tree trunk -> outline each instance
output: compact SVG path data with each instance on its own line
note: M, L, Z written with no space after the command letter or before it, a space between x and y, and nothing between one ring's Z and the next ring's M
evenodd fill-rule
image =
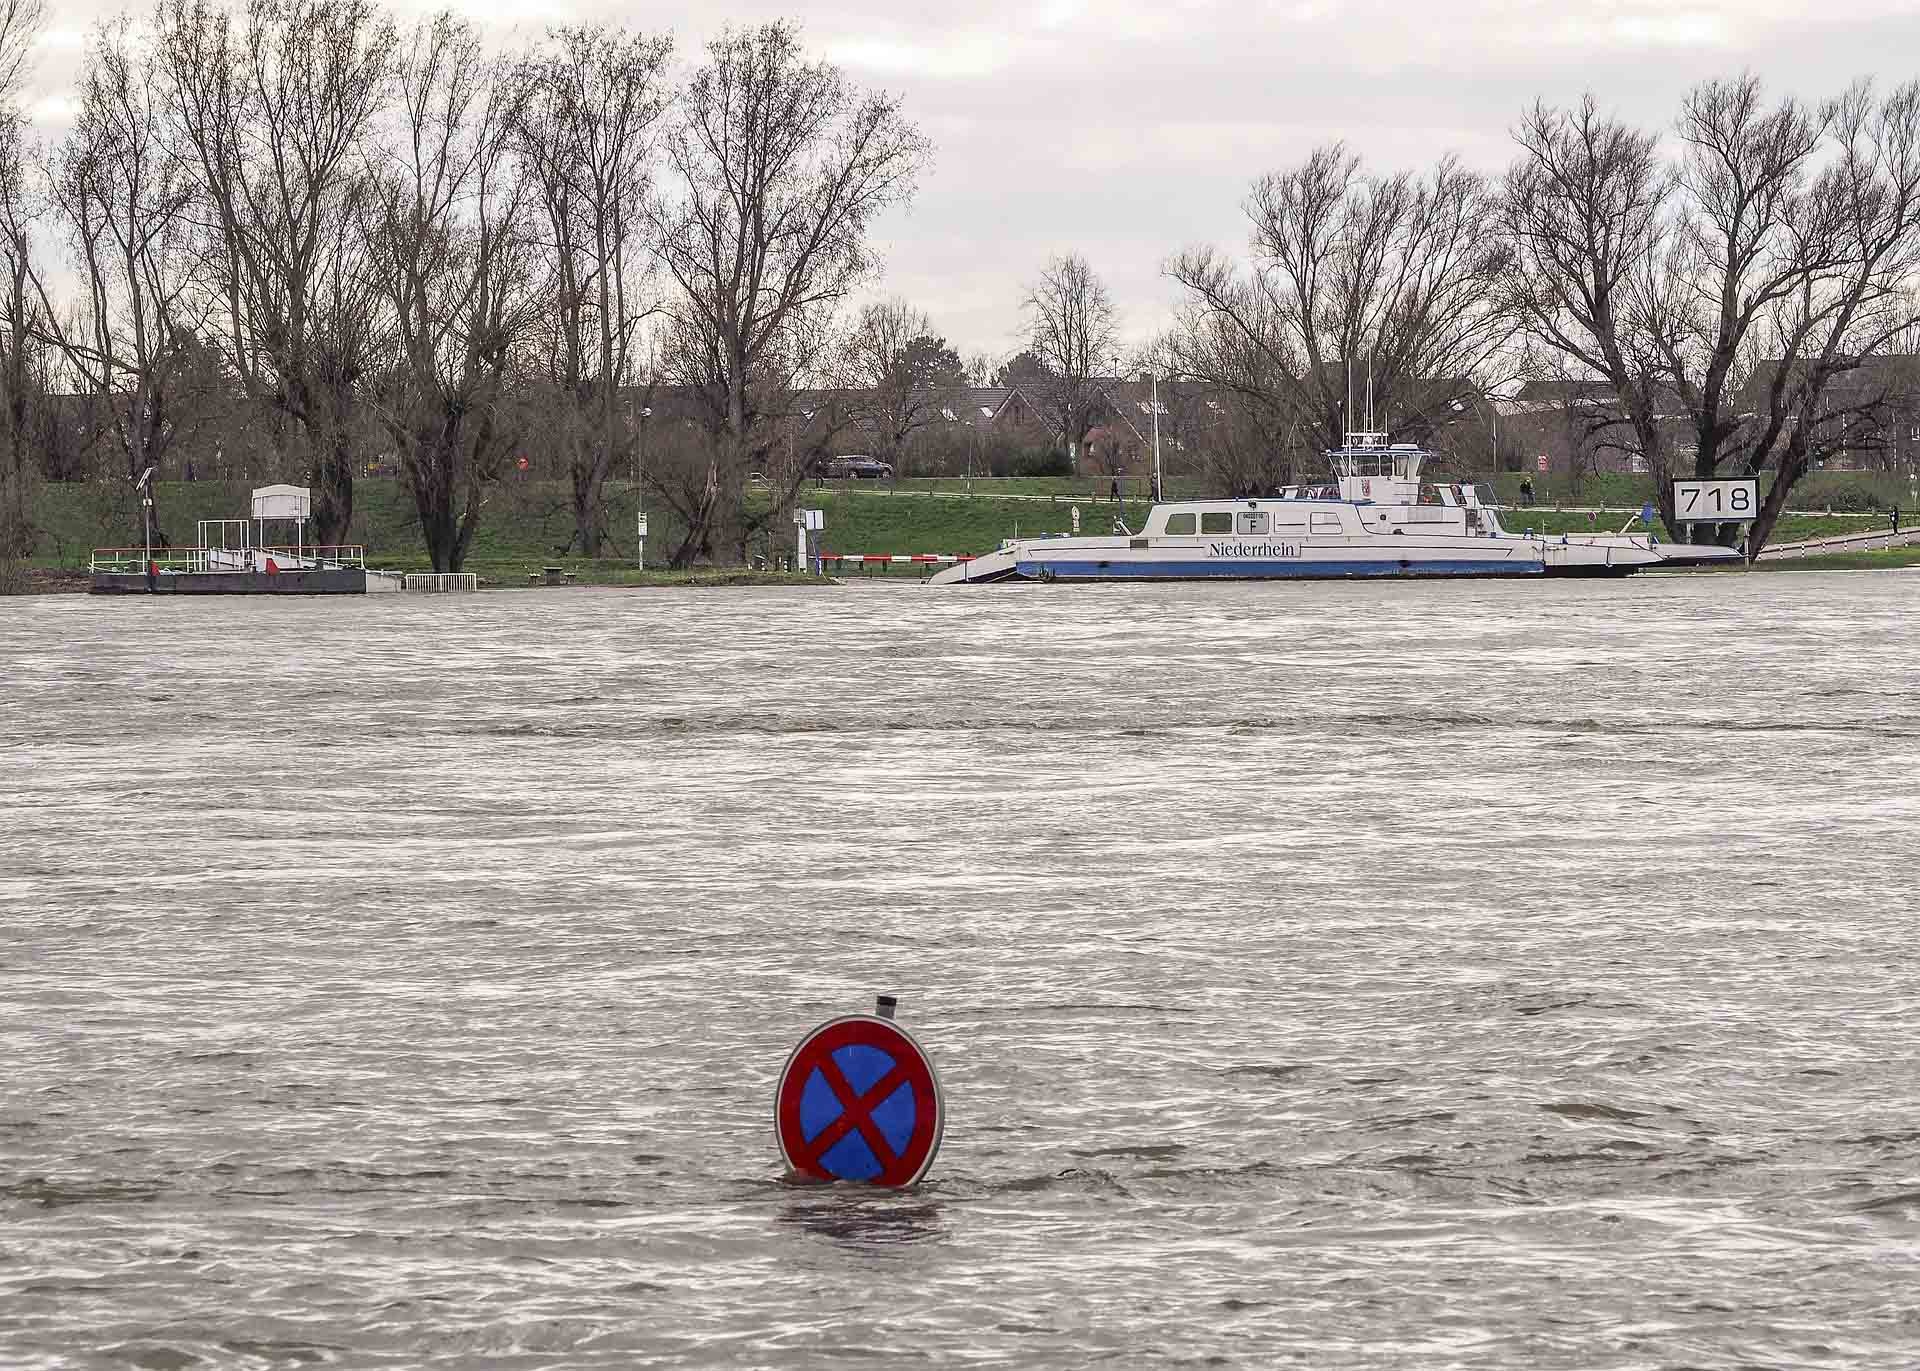
M354 500L354 465L350 439L344 429L335 429L314 443L309 479L312 490L312 518L314 542L319 545L336 545L345 541L352 520Z
M598 484L592 480L592 471L576 467L572 474L571 487L571 499L575 530L573 542L578 546L581 557L599 558L603 532L598 495Z
M602 494L607 472L602 437L588 430L598 428L597 422L590 423L588 417L593 398L577 389L570 396L569 422L571 438L568 448L570 459L570 497L575 528L569 546L577 546L582 557L599 558L605 537Z
M450 481L451 465L443 448L429 440L423 443L420 456L408 462L407 469L423 538L434 572L444 572L457 569L451 562L454 521Z
M670 569L685 570L699 557L710 555L713 542L713 526L715 519L719 486L718 460L710 461L705 487L688 520L687 532L668 562Z

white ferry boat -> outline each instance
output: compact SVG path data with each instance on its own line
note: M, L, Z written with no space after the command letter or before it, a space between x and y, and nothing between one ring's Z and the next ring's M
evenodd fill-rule
M1113 536L1048 536L1009 540L997 551L942 570L928 584L988 583L1015 580L1173 580L1470 576L1619 576L1648 567L1739 561L1738 550L1717 546L1661 543L1651 532L1583 535L1507 531L1485 489L1463 484L1422 484L1419 470L1429 454L1413 444L1388 444L1384 434L1354 433L1343 448L1328 453L1338 484L1330 487L1291 487L1272 497L1197 500L1155 504L1138 533L1117 524Z

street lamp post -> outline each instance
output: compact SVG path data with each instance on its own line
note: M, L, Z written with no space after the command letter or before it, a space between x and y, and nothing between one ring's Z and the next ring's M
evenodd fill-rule
M1157 500L1161 494L1162 482L1160 428L1160 403L1158 399L1158 378L1156 369L1153 378L1152 396L1153 440L1153 497Z
M149 465L138 479L136 486L142 496L143 518L143 564L142 573L147 579L150 592L157 590L152 553L152 514L153 502L151 484L156 471L156 467Z

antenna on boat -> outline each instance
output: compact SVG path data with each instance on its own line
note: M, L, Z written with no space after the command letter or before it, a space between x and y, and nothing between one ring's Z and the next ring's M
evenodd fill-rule
M1343 360L1346 385L1346 400L1342 418L1343 443L1351 440L1345 437L1352 432L1351 424L1353 401L1353 382L1350 349Z
M1367 378L1367 428L1370 433L1376 431L1375 422L1373 379L1374 357L1374 348L1370 345Z

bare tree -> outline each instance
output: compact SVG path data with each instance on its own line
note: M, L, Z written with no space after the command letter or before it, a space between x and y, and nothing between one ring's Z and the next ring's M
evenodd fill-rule
M357 222L371 186L365 167L368 133L389 88L396 38L393 23L369 0L249 0L239 16L209 0L162 0L157 27L179 157L190 163L210 208L209 260L233 369L253 396L280 417L279 434L308 468L319 540L339 541L351 520L358 431L354 394L365 367L373 298Z
M1876 402L1835 384L1920 321L1910 287L1920 260L1920 84L1908 83L1881 100L1866 81L1816 108L1788 98L1769 105L1757 77L1704 82L1687 94L1676 128L1680 155L1666 161L1655 136L1601 115L1592 96L1568 111L1536 104L1515 132L1522 154L1509 174L1503 224L1515 251L1514 290L1534 337L1612 387L1638 449L1656 478L1660 511L1674 525L1669 476L1757 475L1771 462L1776 474L1750 532L1750 548L1763 547L1793 485L1820 456L1858 442ZM1715 535L1731 544L1743 530L1726 524Z
M778 22L747 30L728 30L708 45L706 63L693 75L666 146L679 193L655 206L654 225L660 258L675 288L667 307L676 332L700 356L722 405L700 497L687 512L689 533L676 565L728 543L743 553L754 530L785 511L750 512L742 495L750 462L771 440L771 416L755 399L772 375L794 376L818 368L809 353L829 314L874 267L866 236L875 214L911 196L928 147L892 95L859 91L830 63L805 61L795 27Z
M1150 348L1145 364L1164 378L1192 378L1201 394L1200 413L1193 413L1193 463L1208 486L1222 493L1296 483L1304 479L1319 456L1321 425L1303 422L1297 374L1285 368L1273 343L1283 332L1273 320L1261 317L1271 303L1250 295L1234 315L1190 304L1181 311L1174 327Z
M484 501L520 429L512 386L516 350L528 339L539 300L520 182L508 157L510 85L484 56L476 31L463 20L445 12L419 24L407 38L399 63L400 127L370 213L371 249L395 363L376 378L373 406L396 445L434 570L457 571L463 565Z
M848 343L848 379L861 396L860 413L882 455L898 466L912 438L949 407L954 391L965 384L964 370L957 355L934 332L929 316L896 296L865 305L854 324Z
M152 51L138 38L131 20L123 17L100 28L89 49L79 88L80 109L68 136L54 154L49 180L49 198L79 271L82 299L68 328L52 305L43 276L36 272L35 285L52 338L110 429L128 481L163 463L181 430L179 401L200 374L192 338L207 321L206 294L199 289L200 245L193 228L197 197L192 177L165 146L163 77ZM155 523L156 541L166 542L164 529Z
M1190 298L1164 348L1168 366L1240 393L1313 448L1338 445L1346 432L1363 426L1369 401L1375 428L1421 435L1500 368L1515 325L1493 288L1504 270L1506 250L1486 229L1495 199L1489 183L1448 156L1425 178L1404 172L1380 178L1364 172L1360 159L1338 144L1317 150L1300 166L1259 178L1245 207L1251 225L1253 260L1247 272L1211 248L1187 251L1166 268Z
M516 140L546 222L554 274L548 370L566 405L561 439L567 454L574 519L572 542L584 556L598 556L606 534L602 490L621 450L620 387L631 382L638 328L649 310L641 291L643 259L638 240L650 187L655 128L667 105L665 75L673 40L597 26L551 30L543 48L521 65L517 80Z
M743 406L752 419L753 446L748 455L756 477L764 479L768 497L757 510L741 514L734 551L748 557L755 546L770 547L783 533L802 486L866 415L846 368L847 344L834 330L830 311L814 310L795 315L780 336L780 348L763 350L746 382ZM716 540L721 526L710 514L719 504L718 475L732 461L733 439L728 424L734 378L726 367L724 349L692 319L672 319L661 335L657 377L687 401L676 442L648 455L646 488L675 512L684 535L669 557L670 565L684 566L722 554Z
M1110 292L1081 255L1066 254L1051 258L1023 300L1030 350L1052 376L1048 384L1033 387L1029 397L1050 423L1070 460L1077 462L1082 445L1104 403L1101 385L1117 366L1119 317Z
M32 552L37 535L31 508L37 470L29 440L31 380L35 336L41 323L30 286L30 220L23 149L23 120L16 101L44 13L38 0L0 0L0 594L25 587L19 563Z

